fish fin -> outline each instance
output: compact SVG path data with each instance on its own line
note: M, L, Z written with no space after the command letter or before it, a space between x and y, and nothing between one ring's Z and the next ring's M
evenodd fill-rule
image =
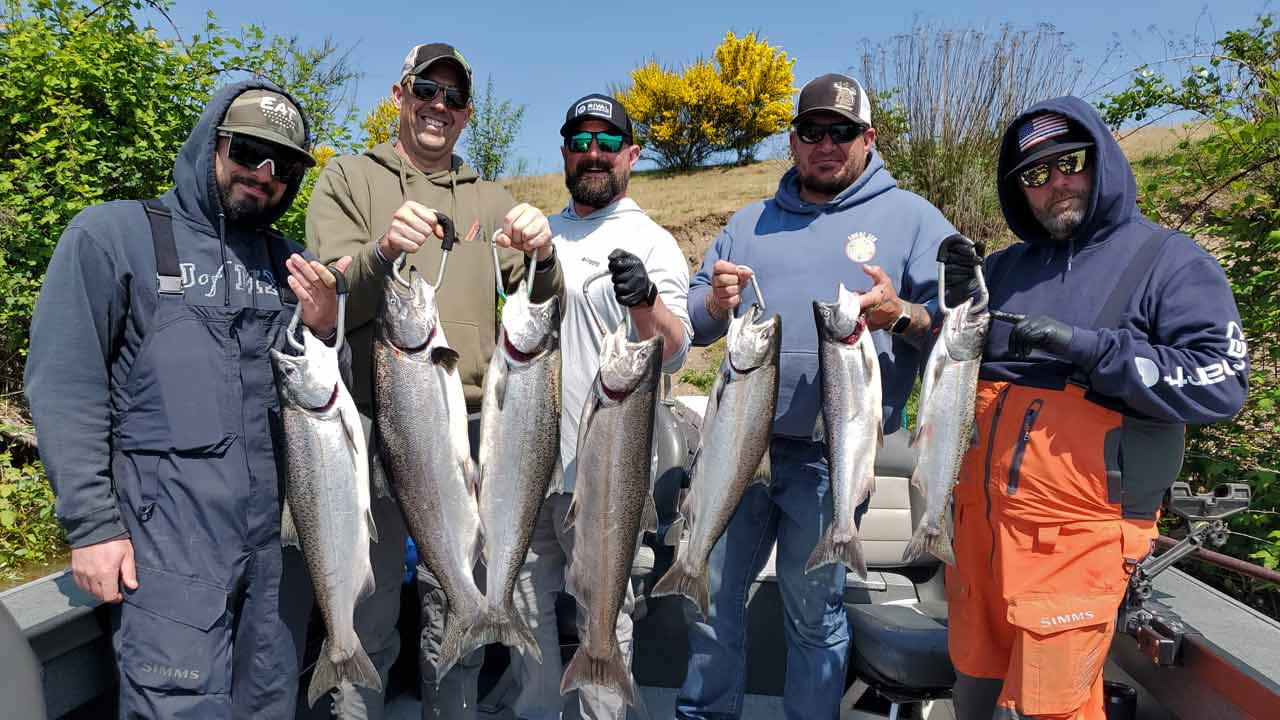
M751 482L761 484L767 487L771 485L772 481L771 455L767 449L762 456Z
M372 595L376 588L376 581L372 569L372 565L368 565L368 571L364 578L360 589L357 594L357 602L358 602Z
M918 416L917 416L915 425L911 432L908 441L908 447L913 448L915 447L922 433L923 424Z
M282 503L281 526L281 545L300 548L300 542L297 529L292 514L290 504L286 498Z
M380 453L374 453L370 465L370 483L375 497L380 498L388 498L392 497L387 474L383 463L380 458Z
M465 656L476 649L492 643L500 643L520 652L527 659L531 658L540 664L543 662L542 653L526 621L518 614L513 605L503 607L485 609L474 624L463 631L459 647L460 652L453 659ZM444 676L444 667L437 670L439 678Z
M460 358L459 352L447 346L439 346L431 349L430 354L431 363L444 368L447 373L453 373Z
M459 464L469 491L478 502L480 497L480 476L475 462L469 456L464 458Z
M808 561L805 568L806 573L829 564L842 563L850 570L857 574L864 581L867 577L867 568L860 538L856 534L845 541L835 542L834 535L836 525L832 524L827 529L822 539L815 548Z
M817 442L824 441L826 434L824 417L821 411L816 416L811 439Z
M681 539L686 522L685 518L681 517L676 519L668 528L664 534L662 541L664 545L671 547L677 547Z
M353 449L362 446L364 435L359 416L354 412L354 406L350 406L340 403L338 406L338 413L343 430L349 447Z
M673 595L681 595L693 602L698 608L705 619L709 613L709 572L705 570L700 574L695 574L686 570L682 562L676 561L650 591L649 596L653 597Z
M927 552L948 565L954 566L956 562L954 551L950 536L944 523L939 526L936 532L931 532L928 524L923 522L914 532L903 553L903 562L908 563L913 562Z
M877 423L877 448L883 448L884 444L884 436L883 421Z
M634 705L636 701L636 689L629 665L622 653L621 646L615 643L611 654L605 658L597 658L590 655L585 644L580 645L566 668L560 687L561 696L575 689L581 689L590 687L607 689L622 697L628 705Z
M971 425L970 442L969 448L975 448L979 446L980 440L976 422Z
M562 524L563 525L563 529L567 531L573 528L576 520L577 506L577 497L576 492L571 499Z
M584 582L577 571L576 566L571 563L566 579L565 591L575 598L581 609L589 608L591 603L591 587L590 583Z
M340 687L343 682L364 687L381 692L383 687L377 670L357 639L352 653L347 659L336 659L332 657L330 637L323 641L314 669L308 692L308 705L313 708L316 701L332 689Z
M641 524L641 532L656 533L658 528L658 517L655 502L651 493L646 493L642 511Z
M371 507L365 509L365 519L367 524L370 540L374 542L378 542L378 534Z

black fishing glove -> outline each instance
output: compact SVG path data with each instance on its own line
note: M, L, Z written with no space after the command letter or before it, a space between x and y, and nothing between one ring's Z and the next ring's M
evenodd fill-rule
M615 249L609 256L608 268L611 274L616 300L625 307L645 306L652 307L656 301L657 287L649 278L642 261L636 256L621 249Z
M985 249L984 244L980 241L976 242L958 233L945 238L940 245L936 260L945 264L945 288L941 289L947 307L954 307L977 295L979 289L975 269L981 265Z
M1026 359L1034 349L1040 349L1059 356L1064 356L1074 335L1074 327L1053 319L1044 315L1036 315L1018 322L1011 332L1009 340L1010 351L1015 358Z

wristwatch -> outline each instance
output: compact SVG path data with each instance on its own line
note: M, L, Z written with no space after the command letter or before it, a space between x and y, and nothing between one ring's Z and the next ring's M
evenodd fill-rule
M906 331L910 325L911 319L911 309L909 303L902 301L902 310L900 315L894 322L890 328L891 333L896 334L901 334Z

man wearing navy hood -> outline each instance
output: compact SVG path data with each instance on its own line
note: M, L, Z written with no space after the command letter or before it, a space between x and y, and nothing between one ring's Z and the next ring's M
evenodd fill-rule
M776 571L784 607L784 628L788 649L784 696L785 716L791 720L837 717L845 676L850 631L842 602L847 570L838 563L804 573L805 564L833 516L825 447L815 426L821 407L818 344L811 301L836 297L841 284L860 294L881 366L885 434L902 428L904 407L925 351L937 284L936 259L940 241L956 232L938 210L921 198L898 187L875 148L869 98L855 79L828 73L803 86L789 140L795 164L782 178L775 196L736 213L713 244L690 285L688 305L696 345L707 345L725 334L730 316L743 303L742 288L753 272L768 301L767 312L781 315L782 331L779 390L770 449L772 480L769 488L757 484L748 489L710 559L711 614L707 621L689 625L690 654L686 678L676 701L678 718L732 718L741 715L746 673L745 607L748 589L765 564L776 541ZM760 301L748 292L746 301Z
M131 718L285 718L293 714L298 671L295 648L279 612L281 564L277 401L269 350L287 350L286 328L299 302L302 322L321 339L334 336L337 318L336 279L321 263L304 260L299 246L270 229L288 208L311 160L308 124L294 100L270 83L254 81L223 87L211 99L174 163L174 186L157 200L108 202L87 208L74 217L57 243L33 316L25 385L42 457L55 494L57 515L67 534L75 583L112 607L113 643L119 674L119 715Z
M1105 719L1102 669L1131 569L1150 551L1158 505L1181 468L1185 424L1224 421L1240 410L1246 395L1248 351L1229 283L1215 259L1185 235L1154 224L1138 212L1134 174L1107 127L1092 106L1072 96L1045 101L1015 119L1006 133L999 161L999 194L1005 219L1021 241L984 262L992 309L1026 317L1015 324L996 320L987 339L978 388L975 446L967 453L955 493L955 567L946 569L951 653L959 678L954 691L960 720L1011 717ZM949 261L956 270L977 260L957 242Z

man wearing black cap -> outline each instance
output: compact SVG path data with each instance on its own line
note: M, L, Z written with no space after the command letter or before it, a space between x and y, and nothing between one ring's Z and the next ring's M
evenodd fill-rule
M1150 551L1158 505L1181 468L1185 424L1228 420L1244 403L1250 358L1229 284L1216 260L1187 236L1155 225L1139 213L1133 171L1100 115L1083 100L1067 96L1042 102L1016 118L1007 130L999 161L999 194L1005 219L1021 241L984 261L991 307L1026 319L993 323L982 360L975 420L977 441L966 456L955 492L955 566L947 568L950 652L958 674L954 704L960 720L987 720L992 717L1101 720L1105 718L1102 671L1131 569ZM978 263L974 248L959 241L949 248L950 269Z
M633 141L631 120L622 105L608 95L590 94L570 104L561 132L566 184L571 194L571 204L550 220L556 252L564 272L566 288L560 341L562 356L562 414L560 426L560 461L547 498L538 516L525 564L516 583L515 604L534 632L542 654L541 664L512 653L521 693L513 708L521 720L558 719L564 702L560 693L562 678L555 604L558 593L565 589L566 571L574 554L574 532L563 527L575 486L579 418L597 373L603 336L591 317L594 312L610 330L630 317L633 341L663 336L664 372L676 372L683 363L692 333L687 315L688 269L674 238L626 195L630 176L641 150ZM627 708L619 693L594 686L577 693L582 718L625 718ZM631 593L629 589L617 622L617 640L626 663L613 677L628 677L632 650ZM613 282L594 284L584 295L583 282L607 267ZM581 608L577 614L579 633L583 634L587 615Z
M278 452L271 414L277 403L269 350L290 353L285 330L299 302L302 322L319 338L333 337L337 320L336 279L322 264L302 259L299 246L271 230L271 224L289 208L311 159L307 121L292 98L270 83L254 81L224 87L212 97L173 165L174 186L157 200L111 202L89 207L73 218L57 244L32 321L25 387L45 464L57 499L57 513L71 544L71 569L78 586L112 607L121 717L286 717L292 714L298 673L294 646L280 612L281 551Z
M903 409L919 369L936 299L936 257L940 241L956 232L939 211L921 198L898 188L876 150L869 98L856 79L830 73L815 79L802 88L790 138L794 167L783 176L774 197L736 213L713 244L690 285L689 306L696 344L708 344L725 334L730 316L743 302L743 286L753 273L768 296L768 312L781 315L783 332L778 398L771 443L772 485L755 484L746 493L710 559L711 614L707 621L691 623L689 668L675 705L678 718L730 718L739 715L745 687L745 602L750 585L776 545L776 570L784 608L787 658L784 704L787 719L836 718L843 686L850 633L842 602L847 569L840 563L805 572L806 563L834 516L826 450L815 427L821 408L819 367L812 300L834 298L843 286L857 291L880 363L885 435L903 427Z
M497 339L495 269L488 241L497 231L500 250L499 269L505 292L513 292L525 275L527 255L538 254L538 264L531 282L533 302L541 302L561 292L562 282L546 216L528 204L518 204L502 186L483 180L452 151L471 114L472 69L460 51L443 42L417 45L408 52L390 93L400 112L398 136L359 155L332 160L318 178L307 213L307 242L323 258L352 255L346 325L352 356L352 397L370 427L372 414L372 345L376 315L391 264L407 254L406 274L412 268L433 279L440 264L443 232L437 213L451 217L460 240L449 254L446 279L436 297L442 327L451 347L460 353L458 366L471 422L474 453L484 374ZM397 503L375 482L372 508L380 540L370 546L376 586L374 594L356 606L355 628L384 681L399 651L398 617L407 530ZM435 670L443 630L444 594L437 580L419 563L416 573L422 601L421 673L424 717L474 718L481 650L462 660L442 678ZM337 692L342 717L382 717L383 695L360 687ZM378 447L372 442L369 455L377 462Z

